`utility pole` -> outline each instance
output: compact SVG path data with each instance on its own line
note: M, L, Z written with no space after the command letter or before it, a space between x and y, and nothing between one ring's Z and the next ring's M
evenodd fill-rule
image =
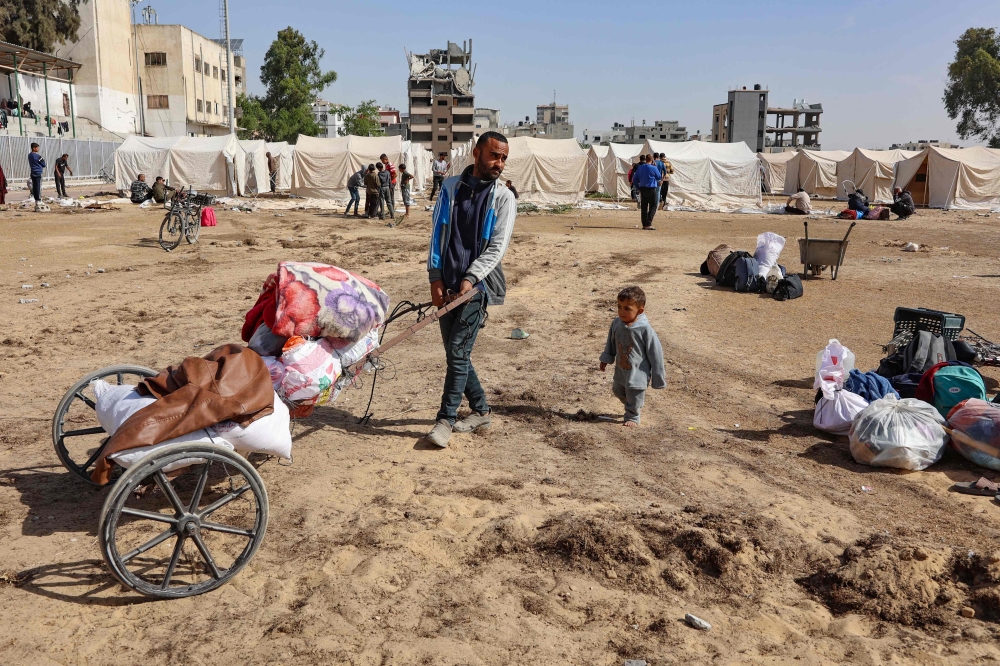
M142 96L140 72L140 64L138 59L137 28L134 9L140 0L130 0L130 7L133 30L134 60L136 71L137 89L136 108L140 123L140 133L143 137L146 133L145 129L144 116L142 109Z
M228 118L231 134L236 134L235 117L235 99L233 94L234 82L234 70L233 72L234 61L231 48L229 23L228 4L228 0L223 0L227 65L227 75L228 97L229 101L228 110Z

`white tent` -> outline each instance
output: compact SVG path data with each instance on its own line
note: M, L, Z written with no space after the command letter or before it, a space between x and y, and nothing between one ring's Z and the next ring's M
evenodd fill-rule
M259 140L240 140L239 144L245 154L245 170L241 184L240 189L243 194L258 194L270 191L270 178L266 155L268 151L266 142Z
M592 145L588 151L588 159L585 188L586 192L606 192L603 183L603 161L609 151L609 147L600 145Z
M894 185L910 191L916 204L948 209L990 209L1000 205L1000 149L973 147L961 149L945 149L930 147L921 151L915 156L897 163Z
M152 183L157 175L164 177L169 185L176 188L192 186L196 191L233 195L242 193L245 180L245 154L234 134L215 137L148 137L130 136L115 150L116 189L127 191L140 173L146 174L148 182Z
M763 170L764 187L766 191L773 194L783 192L785 184L787 163L797 154L797 151L785 151L778 153L758 153L757 156L761 163Z
M628 181L627 176L633 161L644 147L640 144L624 144L610 143L608 151L604 158L602 166L602 183L606 192L618 199L631 199L631 187Z
M299 135L294 152L291 191L294 195L318 198L342 198L347 196L347 182L350 176L369 164L379 161L380 155L384 153L392 163L398 165L405 156L403 142L399 136L383 137L363 137L351 136L332 138L319 138Z
M278 168L276 180L276 188L280 190L287 190L291 188L293 164L294 147L285 142L270 142L266 144L266 152L270 152L273 158L278 159Z
M786 163L786 174L784 186L784 194L794 194L800 186L810 195L833 198L837 193L837 164L851 154L847 151L822 151L802 150Z
M575 139L546 139L530 137L509 137L509 153L502 179L511 180L518 192L520 201L548 204L575 204L584 198L584 182L587 163L587 156Z
M430 177L432 154L423 144L417 143L411 143L406 163L408 170L414 177L412 183L411 192L415 192L424 190Z
M860 188L873 202L892 202L892 187L895 165L899 162L917 155L918 151L906 151L897 149L881 151L856 148L849 156L837 164L837 199L846 200L849 193L844 181L851 181L856 188Z
M711 208L735 208L761 205L761 167L758 159L744 142L732 143L715 143L698 141L672 142L647 140L640 152L644 154L654 153L664 153L675 173L671 176L668 196L671 203Z

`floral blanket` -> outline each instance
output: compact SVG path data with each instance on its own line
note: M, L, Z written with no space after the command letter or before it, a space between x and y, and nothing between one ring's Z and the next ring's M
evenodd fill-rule
M269 325L275 335L281 336L324 337L329 339L334 348L339 349L357 341L383 323L390 301L389 296L371 281L336 267L312 262L280 262L277 273L268 278L257 304L248 314L243 333L246 340L259 324L258 317ZM273 302L273 316L270 311Z

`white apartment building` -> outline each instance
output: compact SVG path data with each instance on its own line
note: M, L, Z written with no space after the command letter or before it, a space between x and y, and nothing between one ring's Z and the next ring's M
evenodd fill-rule
M317 136L323 138L334 138L340 136L341 129L344 129L344 121L342 115L338 113L331 112L331 108L339 106L325 100L316 100L313 105L313 114L315 122L320 126L320 130Z

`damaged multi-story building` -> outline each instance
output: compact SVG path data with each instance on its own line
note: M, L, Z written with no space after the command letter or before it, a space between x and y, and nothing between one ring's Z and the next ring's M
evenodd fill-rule
M408 83L410 137L412 141L429 146L435 155L467 142L474 137L475 129L475 111L473 90L475 71L471 63L472 43L469 39L461 45L449 41L446 49L431 49L429 53L420 55L407 52L410 72Z

